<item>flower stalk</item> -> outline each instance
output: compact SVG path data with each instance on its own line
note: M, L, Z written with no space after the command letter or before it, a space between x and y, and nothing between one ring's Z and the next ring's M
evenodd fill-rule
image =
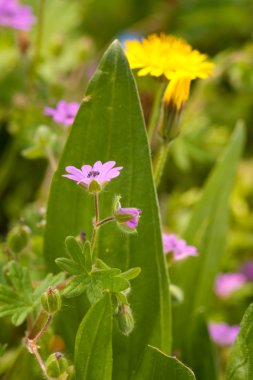
M168 143L165 141L163 141L163 142L160 148L159 147L158 155L155 162L154 169L154 179L156 187L158 187L162 176L167 159L168 154L170 146L170 143Z
M156 93L154 100L152 109L147 130L148 130L148 136L150 144L151 144L153 137L155 131L158 125L161 116L162 102L163 97L166 86L166 82L162 82Z

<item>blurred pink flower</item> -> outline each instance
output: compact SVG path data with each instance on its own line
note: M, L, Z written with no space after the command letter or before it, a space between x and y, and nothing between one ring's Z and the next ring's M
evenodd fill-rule
M72 124L78 111L80 105L79 104L75 102L70 102L68 103L64 100L62 100L57 103L56 108L45 107L44 112L46 115L50 115L56 123L61 123L67 126L73 125Z
M234 291L238 289L246 282L246 278L244 274L240 273L223 273L225 274L220 274L216 277L215 284L215 292L219 297L224 298L228 298Z
M179 261L184 259L189 256L198 256L198 254L196 248L192 246L188 246L185 240L181 239L179 239L176 235L163 233L162 236L163 245L163 249L165 254L172 253L175 261Z
M253 281L253 261L251 260L244 262L242 266L241 271L245 276L248 282L249 281Z
M25 31L29 30L34 23L36 19L34 16L30 7L26 5L20 5L17 0L0 0L0 25L16 29Z
M128 228L132 229L135 229L138 225L139 219L141 212L141 210L136 208L119 208L116 212L116 214L132 214L132 219L128 221L122 223L125 224Z
M237 325L230 326L224 322L223 323L219 323L211 322L208 326L209 333L211 338L214 342L220 346L228 346L233 344L239 332L240 327Z
M89 165L84 165L79 169L73 166L67 166L65 169L68 174L64 174L63 176L85 186L87 189L92 181L96 181L101 187L115 177L119 176L120 170L124 167L113 167L117 163L114 161L109 161L103 164L101 161L97 161L93 166Z

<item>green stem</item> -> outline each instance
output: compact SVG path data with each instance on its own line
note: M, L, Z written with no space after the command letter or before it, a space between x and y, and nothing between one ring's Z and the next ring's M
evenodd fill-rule
M148 136L150 144L151 144L154 132L158 124L161 112L161 105L162 99L164 92L165 88L167 84L163 82L158 89L154 100L150 118L149 120L148 129Z
M99 205L98 194L96 191L94 194L94 198L95 216L95 222L93 226L93 229L91 241L91 256L93 256L93 253L96 239L97 231L97 225L99 222Z
M108 217L100 221L96 224L96 227L99 227L111 221L114 221L115 219L115 217L113 216L109 216L111 217Z
M156 187L158 187L163 171L167 160L168 151L169 151L170 144L164 141L159 150L157 159L156 160L154 170L154 179Z

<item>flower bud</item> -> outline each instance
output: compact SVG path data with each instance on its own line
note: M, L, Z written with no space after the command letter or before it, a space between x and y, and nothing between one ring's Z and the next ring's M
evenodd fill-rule
M130 232L135 232L138 225L139 219L141 212L142 211L136 208L118 208L115 213L115 218L119 225L121 229L125 232L132 233Z
M122 304L119 309L117 316L118 326L121 333L125 335L129 335L133 330L134 326L134 320L130 306L125 304Z
M55 288L56 289L49 287L48 290L41 295L41 304L43 309L49 314L53 314L57 312L61 309L61 303L62 305L61 296L59 290Z
M181 304L184 300L184 295L183 290L179 287L173 284L170 284L169 289L173 305L174 304Z
M178 110L173 104L164 102L163 119L163 120L160 127L159 132L161 136L166 143L168 143L174 140L180 133L180 123L181 119L182 109Z
M27 246L31 232L30 228L27 226L23 225L19 225L11 230L8 235L7 238L7 243L9 247L14 253L18 253L20 252Z
M68 367L68 362L66 358L59 352L57 352L52 354L48 357L48 358L46 362L46 372L49 377L53 379L57 379L67 371Z

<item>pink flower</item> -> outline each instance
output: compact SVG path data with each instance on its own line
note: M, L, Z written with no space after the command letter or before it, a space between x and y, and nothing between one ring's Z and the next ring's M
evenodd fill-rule
M222 298L228 298L234 291L238 289L246 282L246 278L244 274L240 273L226 273L224 274L220 274L216 277L215 286L215 293Z
M109 161L103 164L101 161L97 161L93 166L89 165L84 165L79 169L73 166L67 166L65 169L68 174L64 174L63 176L76 182L84 186L89 189L91 184L95 182L97 186L97 191L101 190L104 185L112 179L119 176L120 170L124 167L113 167L117 163L114 161Z
M173 254L173 258L175 261L179 261L184 259L189 256L198 256L198 254L196 248L192 246L187 245L185 240L181 239L179 239L176 235L163 233L162 236L163 245L163 249L165 254L171 253Z
M35 21L35 17L33 16L32 11L30 7L25 5L23 6L19 4L17 0L0 0L0 25L16 29L25 31L29 30Z
M247 261L242 265L241 271L245 276L248 282L249 281L253 281L253 261L251 260Z
M139 219L141 212L141 210L136 208L119 208L116 212L116 218L117 220L117 216L118 216L118 219L120 222L120 216L119 216L117 215L122 215L127 214L131 217L131 216L133 217L129 220L122 222L124 225L131 229L135 229L138 225Z
M78 111L80 105L78 103L72 102L67 103L65 100L62 100L57 103L56 108L45 107L44 112L46 115L50 115L56 123L61 123L67 126L73 125L72 124Z
M228 346L233 344L238 334L240 329L239 325L235 325L231 326L223 322L224 323L218 323L211 322L208 326L209 333L213 341L220 346Z

